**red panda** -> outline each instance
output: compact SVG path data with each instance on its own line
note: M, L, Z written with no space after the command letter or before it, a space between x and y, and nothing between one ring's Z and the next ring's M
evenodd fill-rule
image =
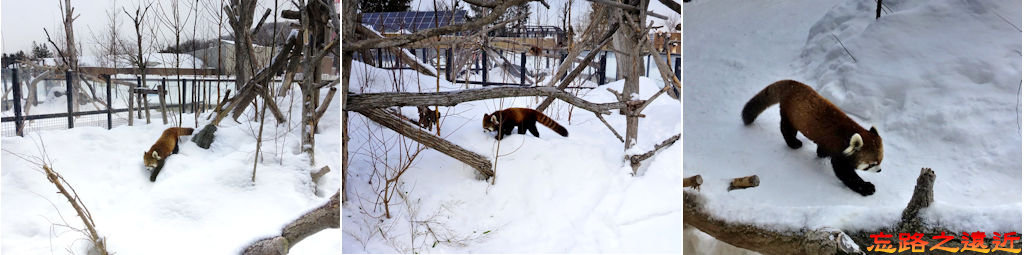
M185 128L173 127L165 130L157 141L151 147L148 151L144 152L143 160L147 170L152 171L150 179L152 183L154 181L161 170L166 159L169 155L178 153L178 137L181 136L190 135L194 132L192 128Z
M830 157L833 169L837 177L848 187L864 196L872 195L875 191L874 185L861 179L854 170L881 172L880 164L883 158L883 149L882 140L876 128L872 126L868 131L848 117L842 110L820 95L809 86L793 80L782 80L771 84L762 90L746 103L742 111L742 118L745 125L750 125L761 112L771 105L780 104L781 122L781 133L786 143L790 148L799 149L803 143L797 139L796 135L798 131L817 145L817 157Z
M495 138L499 140L503 139L505 135L511 135L513 127L518 127L518 134L525 134L528 129L535 137L539 137L539 133L536 126L538 122L548 127L563 137L567 137L568 133L565 128L541 112L527 108L507 108L509 109L500 110L490 114L484 114L482 126L487 131L498 131Z

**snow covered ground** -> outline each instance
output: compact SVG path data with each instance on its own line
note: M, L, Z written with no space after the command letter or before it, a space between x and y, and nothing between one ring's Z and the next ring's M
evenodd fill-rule
M287 116L291 109L292 123L275 126L271 119L266 122L261 161L258 165L255 184L251 182L258 122L249 121L254 111L250 109L239 119L240 123L227 119L222 122L210 149L202 149L190 141L180 144L180 153L169 157L156 182L150 182L140 155L150 147L168 125L155 124L117 127L112 130L94 127L83 127L69 130L33 132L25 137L3 138L0 233L3 237L0 251L5 254L83 253L87 242L84 236L59 225L66 224L77 228L82 226L73 209L35 165L16 156L40 157L42 145L54 168L75 188L92 214L99 233L105 237L110 251L120 254L234 254L254 240L279 233L284 224L327 201L340 185L340 107L330 107L320 123L320 132L316 137L316 168L327 164L333 170L314 185L310 177L309 158L299 150L300 130L297 125L301 107L301 98L287 96L277 101ZM306 239L292 249L291 254L336 254L339 249L340 229L328 229ZM192 114L185 114L183 126L193 127ZM298 87L293 87L292 95L299 94ZM208 122L200 121L200 128ZM315 185L321 191L315 194Z
M378 195L384 185L381 174L394 171L404 154L401 137L356 113L352 113L348 185L349 201L343 208L343 252L348 253L542 253L577 252L680 253L682 238L680 184L681 145L677 143L662 150L641 168L642 176L630 177L631 169L623 160L624 152L622 144L592 113L578 109L570 110L569 105L556 101L546 113L569 130L569 137L562 137L543 126L538 127L541 137L514 134L497 143L493 133L485 133L480 125L483 114L510 107L535 107L543 98L521 97L468 102L452 107L441 107L442 119L441 136L462 147L490 158L497 156L495 184L475 179L475 169L436 151L428 149L420 153L400 179L396 196L392 195L390 206L391 219L386 217ZM356 63L352 70L352 93L404 90L412 92L437 90L434 78L407 71L393 72ZM655 144L680 133L680 102L662 95L645 110L646 118L640 119L638 149L648 151ZM621 90L624 82L618 81L590 90L579 90L579 96L593 102L611 102L616 100L605 88ZM642 77L640 97L647 98L662 86ZM625 120L621 115L613 114L606 117L612 126L624 133ZM462 84L450 84L441 79L440 91L464 89ZM403 107L403 114L418 120L415 107Z
M710 211L727 219L785 229L831 226L846 229L871 229L896 223L911 194L920 167L929 167L936 171L935 204L924 212L926 221L960 231L1021 232L1021 150L1020 121L1021 39L1021 1L906 1L886 2L886 12L876 21L874 1L844 0L758 1L722 0L687 3L684 15L684 158L684 176L702 175L705 181L699 194L707 198ZM860 173L861 177L874 184L878 192L866 198L850 190L835 177L828 160L815 158L814 145L800 135L806 146L798 150L788 149L780 135L778 106L769 108L750 126L744 126L739 115L744 103L767 85L782 78L806 82L865 127L878 126L886 149L881 173ZM726 192L729 178L758 174L762 184L756 188ZM696 244L713 249L714 244Z

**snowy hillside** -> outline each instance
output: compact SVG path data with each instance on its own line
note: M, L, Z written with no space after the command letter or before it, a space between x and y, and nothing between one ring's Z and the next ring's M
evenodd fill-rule
M0 228L3 237L2 254L38 254L63 253L84 254L85 236L58 225L65 224L78 228L82 226L74 211L35 165L18 157L40 157L43 146L52 164L77 191L93 216L99 233L106 238L108 249L119 254L235 254L254 240L278 234L283 226L300 215L323 204L340 186L340 150L339 107L330 108L321 122L316 144L316 168L327 164L333 170L316 183L312 183L308 157L299 150L300 136L297 126L302 100L285 96L277 101L284 111L291 109L292 124L276 126L268 119L255 184L251 181L259 123L250 121L254 111L250 108L238 121L227 119L222 122L210 149L202 149L190 141L180 144L180 153L169 157L156 182L151 182L140 157L169 125L155 124L117 127L112 130L94 127L83 127L70 130L32 132L23 137L3 138L2 185L2 216ZM339 250L340 230L327 229L302 241L292 249L291 254L333 254ZM193 115L185 114L184 126L193 127ZM300 94L296 86L291 95ZM200 128L208 121L200 121ZM314 187L322 191L315 194Z
M725 0L720 1L696 1L686 6L684 17L684 67L685 176L702 175L705 182L699 194L707 198L710 212L728 219L783 229L834 227L851 230L876 228L896 223L911 194L920 168L929 167L936 171L935 204L925 211L925 221L958 231L1021 232L1021 142L1020 129L1021 31L1021 1L886 1L886 12L876 21L874 0L756 2ZM739 113L745 102L770 83L783 79L795 79L809 84L866 128L873 125L879 128L886 151L881 173L858 172L861 177L874 184L878 192L866 198L850 190L835 177L828 160L815 158L815 146L800 134L805 146L797 150L788 149L780 133L778 107L769 107L751 126L744 126ZM758 188L726 192L729 179L756 174L762 179Z
M458 145L492 159L497 155L495 184L475 179L475 169L432 149L423 150L401 178L396 196L392 195L390 206L391 218L386 218L379 193L384 185L381 175L393 171L405 154L401 144L412 147L414 143L356 113L352 113L348 186L349 200L343 209L343 251L347 253L456 253L641 252L679 253L681 239L680 166L681 146L677 143L662 150L641 168L642 176L630 177L632 169L622 159L624 155L622 143L590 112L578 109L570 110L569 105L556 101L546 113L569 131L569 137L562 137L545 127L539 126L540 137L514 134L497 143L493 133L485 133L480 124L483 114L510 107L535 107L543 98L522 97L466 102L453 107L441 107L442 116L441 136ZM436 90L435 79L409 71L394 72L356 64L353 69L351 92L394 91L396 87L412 92ZM680 133L680 102L662 95L644 111L647 117L640 119L638 148L649 151L655 144ZM581 90L578 96L593 102L611 102L616 100L605 88L621 90L623 82L619 81L590 90ZM647 98L661 87L648 79L641 78L640 97ZM623 132L626 118L613 114L605 116L612 126ZM441 91L462 89L462 84L449 84L442 79ZM403 114L418 120L415 107L403 107Z

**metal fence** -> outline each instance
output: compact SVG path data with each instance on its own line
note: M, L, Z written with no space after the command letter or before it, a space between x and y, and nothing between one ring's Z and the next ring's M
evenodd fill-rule
M64 74L62 97L66 98L67 110L63 111L26 115L24 111L26 104L38 104L27 99L39 99L35 95L25 98L27 85L19 80L18 69L3 69L5 95L9 89L14 99L4 100L4 117L0 120L2 136L23 136L27 133L42 130L56 130L87 126L95 126L111 128L129 123L127 114L117 114L132 111L138 114L131 116L139 121L145 121L144 112L152 110L156 111L156 121L162 121L159 111L164 110L170 115L175 112L182 113L190 112L195 113L210 110L215 106L221 92L227 92L213 87L233 84L234 80L205 78L148 80L143 84L141 78L131 79L113 79L108 75L102 75L106 91L95 91L99 86L89 86L88 94L105 102L105 109L89 110L75 110L74 104L79 100L91 100L91 98L81 98L82 93L77 92L72 80L81 77L70 71ZM115 100L126 100L134 97L140 103L128 108L115 108ZM112 82L132 84L131 88L115 91L116 87ZM159 103L162 96L164 104ZM176 97L167 97L176 93Z
M439 52L434 49L422 48L420 49L408 49L413 58L423 63L432 64L436 70L442 70L450 82L489 86L496 85L533 86L527 82L527 53L523 52L516 53L499 50L498 54L504 56L515 65L517 70L512 70L518 77L517 81L495 81L488 78L489 70L493 64L488 64L489 60L483 53L470 57L473 61L467 71L473 72L480 71L481 79L477 81L473 80L454 80L461 74L453 74L453 66L455 59L452 49L443 49ZM610 67L609 56L614 57L611 51L602 51L587 68L588 74L580 76L602 85L618 77L617 68ZM392 51L384 49L371 49L365 52L371 53L372 56L363 56L357 52L355 58L366 63L374 63L376 67L387 69L411 69L407 63L403 63ZM676 77L681 80L681 54L660 54L648 54L644 57L645 61L645 76L649 76L651 68L658 69L652 62L652 58L656 57L664 59L668 58L668 62ZM548 50L543 50L543 56L536 56L544 59L545 68L551 68L553 63L557 67L569 55L564 51L555 53ZM438 53L442 54L440 63L431 60L436 60ZM546 56L558 56L557 60Z

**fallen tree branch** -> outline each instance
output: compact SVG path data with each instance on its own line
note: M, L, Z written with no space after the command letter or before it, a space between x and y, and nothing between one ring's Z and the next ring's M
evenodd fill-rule
M647 159L653 156L657 151L673 144L680 139L681 135L677 134L669 138L656 145L654 149L645 153L637 155L633 155L627 156L634 170L640 165L642 161Z
M602 121L603 124L615 135L620 141L624 143L625 142L622 136L605 120L601 114L595 112L594 114L595 114L598 119Z
M261 239L251 244L241 254L252 255L287 254L291 248L305 238L328 228L340 228L340 191L335 193L327 203L301 216L287 225L282 229L282 233L278 236Z
M399 106L453 106L459 103L494 98L533 96L547 96L557 98L580 108L593 112L605 114L611 114L610 110L623 108L627 104L622 102L602 103L593 103L552 87L490 87L488 88L461 90L457 91L416 93L406 92L396 92L349 94L347 98L349 100L346 104L344 110L349 111L359 111L374 108L379 108Z
M355 111L375 122L417 142L445 154L462 162L474 168L485 176L490 177L494 176L493 168L490 162L483 156L474 152L469 151L442 138L438 137L419 128L408 124L379 108L364 108L357 110L350 109L350 107L346 107L346 111ZM360 105L355 99L356 94L348 96L349 103L345 106L351 106Z

